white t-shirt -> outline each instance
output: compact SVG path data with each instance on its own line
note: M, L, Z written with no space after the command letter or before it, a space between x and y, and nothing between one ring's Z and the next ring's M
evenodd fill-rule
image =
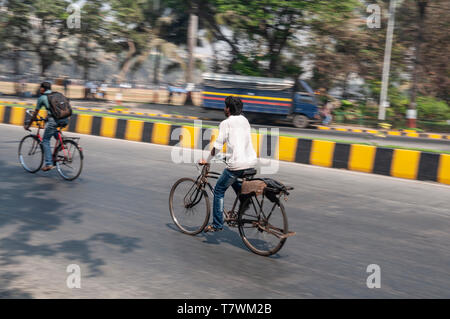
M251 128L247 119L242 115L232 115L220 123L219 128L219 134L213 145L217 150L222 150L224 144L226 144L227 150L227 165L230 170L241 170L255 167L257 162L256 154L252 144L251 133Z

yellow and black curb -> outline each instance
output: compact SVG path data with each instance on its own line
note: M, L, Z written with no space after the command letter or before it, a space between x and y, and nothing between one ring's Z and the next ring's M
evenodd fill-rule
M411 130L406 129L397 131L387 130L364 129L350 128L331 127L325 126L315 126L320 130L324 130L344 132L361 133L367 133L375 135L392 136L403 136L417 138L424 138L437 139L450 140L450 135L431 133L422 133Z
M100 112L116 114L133 115L145 116L152 117L158 117L171 119L175 119L204 120L210 120L207 118L201 118L193 116L189 116L173 114L155 113L140 112L130 111L127 109L108 109L104 108L84 107L73 107L74 110L82 111L95 112ZM0 101L0 104L15 104L24 106L35 107L35 105L23 102Z
M141 116L156 117L178 119L203 120L209 120L205 118L201 118L193 116L189 116L173 114L155 113L137 112L131 111L124 109L107 109L95 108L79 107L75 107L73 108L80 111L101 112L106 112L114 114L137 115Z
M252 133L253 144L259 157L276 158L277 154L279 160L334 168L338 168L403 178L438 182L450 185L450 155L409 150L395 149L365 145L340 143L329 141L306 139L283 136L274 136ZM104 116L103 117L86 114L74 114L65 130L72 132L172 146L178 145L186 148L203 149L209 147L218 134L218 129L208 129L199 127L174 125L163 123L154 123L138 120L122 119ZM22 125L27 118L26 109L21 107L0 106L0 123Z
M361 129L355 128L332 127L319 125L314 125L318 130L327 131L361 133L365 133L384 137L389 136L399 136L417 138L424 138L442 140L450 140L450 135L433 133L422 133L406 129L396 131L392 130ZM164 119L175 119L198 120L211 120L208 118L173 114L153 113L129 111L128 109L112 109L89 107L74 107L74 109L80 111L104 113L108 113L120 115L134 115L152 117L158 117ZM24 102L0 101L0 104L14 104L33 107L35 105Z

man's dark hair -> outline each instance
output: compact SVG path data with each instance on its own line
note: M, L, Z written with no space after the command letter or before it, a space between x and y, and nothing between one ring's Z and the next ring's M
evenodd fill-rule
M225 103L226 107L230 109L230 114L233 115L239 115L242 113L243 105L243 104L240 98L238 97L233 96L229 96L225 99Z
M44 88L47 92L47 90L51 90L51 83L49 82L42 82L40 86L42 88Z

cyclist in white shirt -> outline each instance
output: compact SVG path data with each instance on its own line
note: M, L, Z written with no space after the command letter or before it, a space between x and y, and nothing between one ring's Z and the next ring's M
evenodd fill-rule
M224 111L227 118L219 124L219 134L215 142L207 160L202 159L199 164L208 165L212 157L221 150L226 142L228 158L227 161L227 167L217 181L214 191L213 212L213 223L205 228L205 232L214 232L223 229L224 196L227 189L232 186L237 195L240 191L241 186L237 179L241 177L246 170L256 167L257 159L252 143L251 134L251 128L247 119L242 114L243 104L239 97L230 96L225 99L225 106Z

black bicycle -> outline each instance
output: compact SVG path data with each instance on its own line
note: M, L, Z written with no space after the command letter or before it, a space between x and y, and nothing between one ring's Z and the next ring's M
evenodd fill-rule
M78 143L79 137L70 137L64 136L61 130L63 128L59 127L57 134L56 142L53 149L52 157L53 163L56 167L59 174L63 179L71 181L77 178L81 173L83 165L83 151ZM38 115L35 121L37 126L37 130L36 134L29 134L22 139L19 145L18 155L21 165L27 172L36 173L42 167L44 159L44 151L42 143L42 138L39 133L42 128L43 130L46 119ZM27 113L31 118L32 110L27 110ZM29 128L28 131L32 132Z
M260 196L253 192L247 195L237 194L231 211L224 211L224 222L231 227L237 227L244 244L253 252L259 255L268 256L275 254L282 248L288 238L296 233L288 230L288 221L284 206L280 200L283 195L286 200L292 187L286 187L282 190L266 187ZM209 222L211 207L208 192L213 196L213 188L209 182L209 178L217 179L221 174L210 170L210 165L203 165L200 175L195 180L191 178L180 178L173 186L170 193L169 202L170 213L174 222L183 233L191 235L196 235L203 231ZM243 183L251 181L256 173L256 169L247 169L239 180ZM266 198L271 193L270 199Z

